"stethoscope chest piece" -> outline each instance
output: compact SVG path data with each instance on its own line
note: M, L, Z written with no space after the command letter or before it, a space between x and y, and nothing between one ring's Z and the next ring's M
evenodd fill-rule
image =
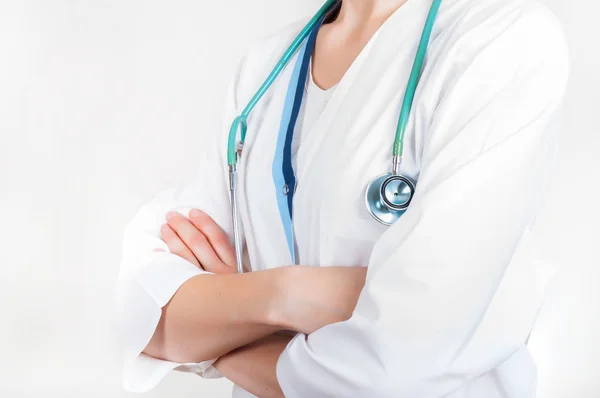
M380 223L386 225L391 225L401 217L406 212L415 193L415 183L405 176L389 173L380 176L371 182L367 188L365 196L366 206L371 215Z

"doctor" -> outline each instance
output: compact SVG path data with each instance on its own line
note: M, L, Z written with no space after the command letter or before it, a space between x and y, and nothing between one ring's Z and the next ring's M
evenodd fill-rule
M221 130L210 135L211 142L202 149L197 177L181 188L167 190L143 207L126 227L119 287L121 322L125 335L124 388L140 392L150 390L173 368L212 377L225 376L235 383L234 397L274 397L491 398L534 397L537 373L526 343L553 269L538 258L532 233L535 211L552 166L557 140L549 122L565 91L568 72L567 49L561 28L551 13L534 0L442 0L404 127L402 162L396 162L392 149L423 30L435 2L431 0L346 0L332 5L249 115L243 151L237 160L237 207L245 273L237 273L228 174L228 136L232 121L239 116L307 22L303 20L268 37L245 55L231 84ZM392 158L399 174L414 182L415 190L408 206L390 226L377 220L365 202L365 191L376 176L391 172Z

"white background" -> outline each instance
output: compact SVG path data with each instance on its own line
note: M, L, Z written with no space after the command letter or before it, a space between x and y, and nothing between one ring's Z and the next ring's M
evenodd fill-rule
M236 62L250 44L277 28L314 11L320 1L281 0L175 1L137 0L0 0L0 397L130 397L120 389L120 362L113 304L123 226L139 207L162 188L178 184L190 176L203 135L213 133L218 125L225 89ZM596 360L600 355L600 285L600 194L598 189L600 140L597 122L600 104L599 7L594 1L545 0L564 24L572 52L572 77L565 105L560 164L540 220L544 227L545 253L562 267L532 337L531 346L538 361L541 381L539 397L600 397L600 367ZM232 386L226 381L204 381L192 375L174 374L146 397L228 397Z

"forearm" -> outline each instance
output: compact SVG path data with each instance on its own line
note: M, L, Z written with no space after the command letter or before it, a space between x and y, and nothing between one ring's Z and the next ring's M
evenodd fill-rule
M275 398L284 397L276 376L276 366L279 357L289 342L291 338L277 335L271 335L244 347L238 349L220 358L214 365L221 374L240 387L256 396L263 398Z
M184 283L163 310L159 325L144 352L151 356L176 362L198 362L213 359L283 329L310 333L326 325L348 319L353 311L365 281L366 268L326 267L308 267L294 266L238 275L199 275Z
M277 308L277 317L286 328L309 333L328 324L345 320L352 315L365 282L367 268L323 267L288 267L283 278L279 280L279 289L285 292L285 298ZM279 358L292 337L280 335L270 335L246 346L237 349L221 357L214 365L226 378L247 391L262 398L277 398L284 396L277 379L276 369Z
M280 323L291 329L309 333L331 323L347 320L352 315L365 282L367 268L323 267L289 267L284 278L280 279L280 289L286 290L285 299L277 311ZM268 336L253 343L235 350L219 359L214 365L226 378L247 391L262 398L278 398L284 396L276 376L277 361L292 337L279 334Z
M151 340L143 352L149 355L158 358L180 363L189 362L200 362L216 358L242 346L273 333L282 328L275 324L276 305L280 302L277 279L281 277L282 272L278 269L239 275L199 275L190 279L182 285L162 311L162 316Z

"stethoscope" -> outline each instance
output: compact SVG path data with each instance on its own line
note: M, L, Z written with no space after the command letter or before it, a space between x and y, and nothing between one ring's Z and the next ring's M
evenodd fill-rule
M367 187L365 195L366 206L370 214L380 223L389 226L399 219L407 210L413 198L416 188L416 182L399 173L404 146L404 138L410 114L431 34L442 0L433 0L418 47L406 90L400 114L393 148L392 165L391 172L383 174L374 179ZM243 273L242 255L243 253L237 197L237 163L242 152L247 130L247 119L254 108L290 61L304 41L323 20L327 14L337 6L341 4L341 0L327 0L291 44L272 71L240 115L235 118L230 129L228 141L227 159L228 163L234 237L237 268L238 273ZM240 140L236 141L238 130L240 134Z

